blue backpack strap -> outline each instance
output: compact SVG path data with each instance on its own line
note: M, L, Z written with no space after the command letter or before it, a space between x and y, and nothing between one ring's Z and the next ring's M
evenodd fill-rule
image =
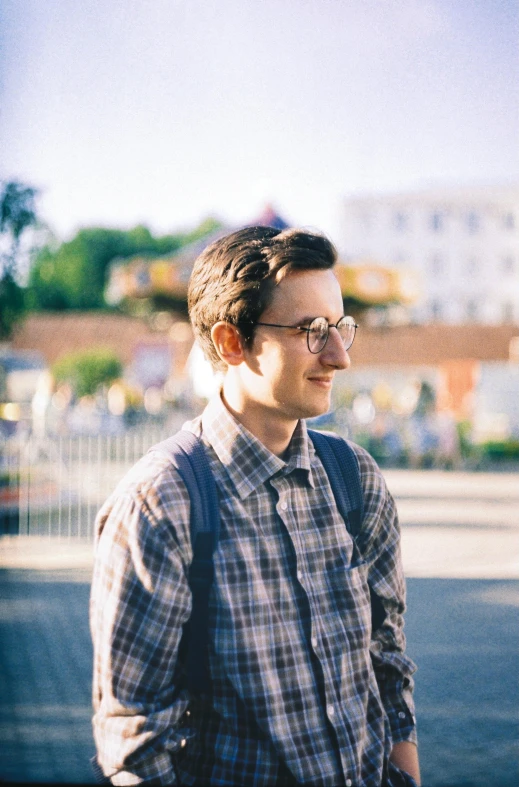
M349 532L355 542L360 534L364 511L363 494L358 461L356 455L347 442L335 434L318 432L310 429L308 431L317 453L327 473L337 506Z
M364 511L363 493L358 460L354 451L347 442L334 433L324 433L309 429L308 433L327 474L338 509L353 540L355 548L362 557L362 543L361 534ZM372 624L372 632L376 631L383 623L386 616L386 612L382 602L375 590L369 584Z
M209 597L214 575L213 553L218 543L220 521L218 496L215 481L202 443L196 435L186 430L180 430L177 434L153 446L148 450L165 454L182 477L190 497L190 529L193 557L189 572L189 584L192 595L192 611L186 633L188 637L187 654L187 686L192 694L201 694L210 692L210 681L207 661L208 641L208 615Z

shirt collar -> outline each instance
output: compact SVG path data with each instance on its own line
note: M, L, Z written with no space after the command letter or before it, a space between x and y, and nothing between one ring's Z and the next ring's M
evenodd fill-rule
M202 428L203 436L213 448L233 484L240 498L244 499L275 474L286 475L297 469L304 471L309 484L314 487L311 468L311 459L315 450L308 436L305 421L299 421L295 430L286 454L282 459L273 454L228 411L218 394L209 402L202 415Z

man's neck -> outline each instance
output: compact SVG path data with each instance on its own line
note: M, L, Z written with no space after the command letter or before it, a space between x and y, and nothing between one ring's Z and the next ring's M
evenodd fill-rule
M282 458L288 448L298 422L297 420L288 422L277 418L273 415L266 420L263 416L263 412L257 411L255 407L249 403L245 408L241 403L226 395L225 386L221 393L221 398L224 405L235 418L269 450L275 455Z

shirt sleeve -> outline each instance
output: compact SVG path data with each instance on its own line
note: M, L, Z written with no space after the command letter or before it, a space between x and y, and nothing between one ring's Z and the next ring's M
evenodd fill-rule
M94 647L94 732L99 766L113 784L136 784L144 782L176 784L172 754L184 745L189 734L186 725L188 702L187 692L180 687L180 668L177 657L184 623L188 620L191 609L191 595L187 580L187 567L191 560L189 530L189 504L186 489L168 468L150 481L119 488L100 511L96 523L96 554L91 599L91 628ZM144 461L141 470L148 470Z
M376 463L369 454L358 446L354 446L358 457L364 493L365 512L359 547L369 565L368 579L371 587L382 601L386 614L384 624L372 634L371 656L381 696L390 726L393 742L408 741L417 743L414 702L413 698L415 663L405 654L404 615L406 604L406 589L401 556L400 529L395 502Z

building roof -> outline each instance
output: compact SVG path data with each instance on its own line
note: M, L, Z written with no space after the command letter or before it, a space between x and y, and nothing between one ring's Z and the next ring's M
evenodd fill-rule
M357 366L394 364L401 365L435 365L454 360L509 361L511 338L519 336L519 325L484 326L475 324L455 326L439 324L405 326L372 328L363 325L359 328L355 342L350 352L353 364ZM125 365L132 361L135 347L147 343L152 344L174 342L178 348L175 352L177 371L187 357L192 341L189 331L153 330L146 320L125 315L95 312L32 313L18 329L12 341L12 350L35 350L41 353L50 366L66 353L98 347L108 347L116 353Z
M459 185L455 184L438 184L427 187L391 192L364 192L344 197L343 205L357 205L390 204L397 205L401 204L428 205L436 203L475 205L482 205L519 202L519 182L502 182L504 183L474 184Z
M490 361L507 361L510 357L510 342L513 337L519 336L519 325L486 326L477 324L450 325L436 324L373 328L360 327L350 353L353 365L383 365L388 364L411 365L437 365L448 361L463 360Z
M145 319L125 315L99 312L74 312L67 311L56 313L32 313L18 328L12 340L11 345L13 350L37 350L42 354L49 365L68 353L102 347L110 349L118 356L123 364L127 365L132 362L135 348L147 343L153 345L170 343L176 339L168 330L154 330ZM178 362L184 363L191 345L191 337L184 331L180 342L174 343L183 345L178 353Z

